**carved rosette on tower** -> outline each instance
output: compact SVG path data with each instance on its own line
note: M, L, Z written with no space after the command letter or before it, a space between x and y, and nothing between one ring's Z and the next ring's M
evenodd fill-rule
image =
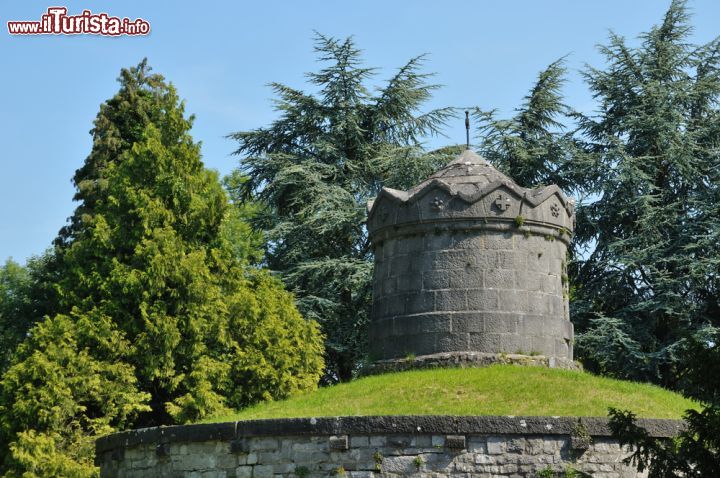
M573 203L555 185L534 189L520 187L472 151L467 151L423 182L407 191L384 188L375 200L369 203L368 229L375 253L373 304L370 328L370 356L375 364L405 362L421 363L435 357L440 364L455 361L490 363L517 354L551 366L574 367L572 360L573 326L569 320L566 255L575 220Z

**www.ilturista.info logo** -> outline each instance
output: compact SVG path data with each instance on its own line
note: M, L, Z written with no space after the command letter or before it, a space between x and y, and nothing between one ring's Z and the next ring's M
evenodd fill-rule
M8 32L13 35L66 34L70 35L81 34L87 34L113 36L128 35L147 35L150 31L150 23L141 18L133 20L111 16L106 13L95 14L88 10L83 10L82 14L76 15L67 15L67 7L49 7L46 14L42 15L40 21L7 21Z

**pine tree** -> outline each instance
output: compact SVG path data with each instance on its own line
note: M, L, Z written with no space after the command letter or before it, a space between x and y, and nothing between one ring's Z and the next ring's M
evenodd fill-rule
M244 223L240 204L232 208L215 172L203 168L199 146L189 134L193 117L187 118L174 88L150 70L144 61L137 67L121 71L121 90L102 106L94 125L92 152L74 177L79 207L57 239L55 251L61 272L55 285L59 297L56 309L30 329L0 384L0 414L8 474L89 476L97 472L92 463L92 440L99 435L129 426L145 426L187 422L266 399L278 399L316 386L322 369L322 339L315 324L304 320L279 282L260 269L247 267L258 254L250 228Z
M452 110L442 109L420 114L419 109L429 98L435 86L427 83L429 75L419 72L423 57L412 58L381 88L372 93L366 83L374 76L374 70L363 66L360 52L351 39L339 40L316 35L316 51L326 67L308 76L317 93L311 94L277 83L272 84L280 117L268 127L230 135L240 143L236 153L242 156L241 169L250 179L241 187L245 197L257 199L264 206L255 224L266 233L268 266L281 274L285 284L298 296L298 305L304 316L319 321L326 336L327 381L350 379L365 353L365 330L371 298L372 253L365 228L366 201L375 197L382 186L407 187L422 179L451 157L445 150L424 154L419 145L425 135L437 133Z
M579 234L584 240L597 242L595 250L578 268L577 277L585 286L578 291L577 314L585 331L579 338L580 349L590 367L614 375L651 380L676 388L700 403L703 409L685 411L687 429L671 440L657 440L635 424L632 411L610 410L610 427L622 445L630 445L633 452L628 461L652 478L717 476L720 472L719 436L720 418L720 212L720 38L702 46L687 43L691 29L685 2L676 0L670 6L662 23L643 36L640 48L629 48L622 38L613 35L609 46L602 48L611 65L606 71L591 69L585 74L605 113L595 118L582 118L581 125L593 153L597 155L596 187L603 195L594 203L587 206Z
M717 206L720 163L720 110L717 105L720 92L720 41L698 46L687 43L691 29L684 1L673 1L662 23L641 37L641 46L632 48L619 36L612 34L608 45L601 48L609 63L605 70L589 68L584 75L599 105L596 116L580 116L580 126L587 151L596 158L588 181L595 200L579 208L576 239L591 248L574 272L577 290L572 312L578 328L578 350L587 367L601 372L674 386L677 379L678 351L683 340L701 328L720 326L718 279L720 219Z
M522 186L531 188L546 185L555 184L567 193L582 191L583 179L581 172L582 151L577 147L572 131L565 130L574 112L563 102L562 89L565 79L564 59L559 59L540 72L535 83L511 119L498 119L496 110L486 111L475 109L473 115L478 123L477 130L480 141L478 152L496 167Z

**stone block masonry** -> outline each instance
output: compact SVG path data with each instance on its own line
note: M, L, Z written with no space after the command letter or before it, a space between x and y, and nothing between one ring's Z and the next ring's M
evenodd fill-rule
M523 236L514 232L482 231L460 233L450 230L442 230L401 249L397 244L405 242L404 238L389 238L376 248L373 323L370 339L372 357L377 360L403 357L410 354L418 356L444 352L473 351L571 358L572 325L568 317L567 297L563 297L563 272L566 250L564 243L536 235ZM474 243L474 248L463 247Z
M609 435L606 420L598 418L405 416L401 417L351 417L263 420L204 425L194 425L136 430L108 436L97 441L97 462L105 478L138 477L236 477L249 478L382 477L431 476L435 478L486 477L533 477L543 470L565 471L570 468L598 478L627 478L641 475L621 461L628 454ZM641 420L652 436L672 436L682 429L682 422L671 420ZM592 436L590 445L576 446L574 438L580 429Z

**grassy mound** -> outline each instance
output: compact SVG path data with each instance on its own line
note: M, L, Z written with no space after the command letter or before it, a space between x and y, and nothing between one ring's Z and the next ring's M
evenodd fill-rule
M640 417L678 419L687 408L698 408L697 404L677 394L653 385L604 378L587 373L535 367L497 365L484 368L418 370L367 377L282 401L263 403L232 415L218 416L206 421L214 422L266 418L389 415L451 415L606 416L609 407L633 410Z

